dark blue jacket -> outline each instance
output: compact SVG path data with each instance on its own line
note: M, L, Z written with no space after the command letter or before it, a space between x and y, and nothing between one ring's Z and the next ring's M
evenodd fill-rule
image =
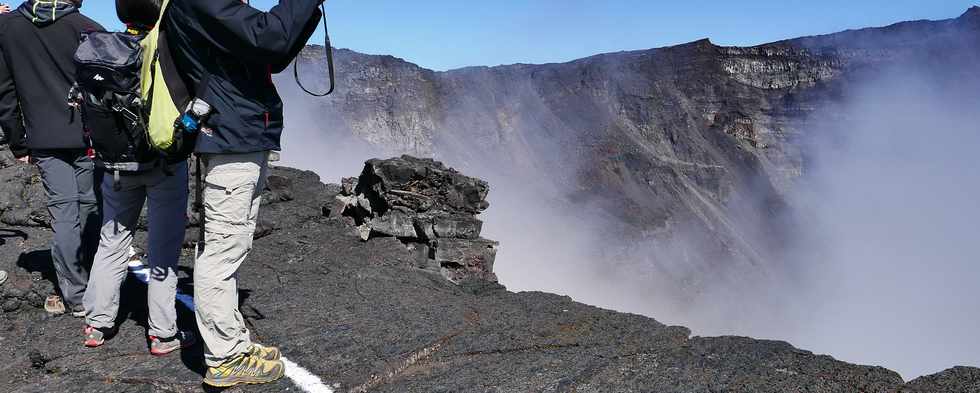
M272 81L271 75L283 71L298 54L314 31L321 15L318 5L322 0L282 0L268 12L262 12L244 4L239 0L171 0L161 27L167 36L176 66L192 94L211 104L215 111L207 123L214 132L199 134L195 152L204 153L244 153L280 149L280 139L283 127L283 113L282 102Z
M21 157L42 150L81 149L87 146L83 138L83 131L79 114L71 110L67 104L67 92L75 81L75 66L73 58L79 43L81 33L104 30L99 24L84 16L69 2L58 2L26 1L16 11L0 16L0 125L15 156Z

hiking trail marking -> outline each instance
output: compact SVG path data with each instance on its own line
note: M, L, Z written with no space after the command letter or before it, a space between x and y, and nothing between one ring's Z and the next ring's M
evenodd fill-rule
M334 389L325 384L321 379L304 368L283 356L281 359L285 366L285 376L291 380L293 384L305 392L310 393L334 393ZM128 263L128 272L135 278L144 284L148 284L150 268L144 264L141 260L134 260ZM194 301L192 296L182 293L178 290L176 299L191 311L195 311ZM135 255L135 251L131 251L131 255Z

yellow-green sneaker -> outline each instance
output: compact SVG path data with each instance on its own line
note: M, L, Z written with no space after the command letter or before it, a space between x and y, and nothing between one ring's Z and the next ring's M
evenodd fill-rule
M264 360L273 361L278 361L281 357L281 353L279 349L275 347L268 346L264 346L259 344L253 343L248 352L250 355L258 357Z
M248 353L244 353L233 358L216 367L208 367L204 380L205 384L216 387L229 387L241 384L262 384L276 381L284 375L285 367L281 360L268 361Z

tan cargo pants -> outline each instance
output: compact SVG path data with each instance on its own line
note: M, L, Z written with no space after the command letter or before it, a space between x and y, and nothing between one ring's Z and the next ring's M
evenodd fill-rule
M239 308L238 285L238 270L250 251L267 173L269 151L239 154L201 154L204 181L203 196L205 219L205 241L203 250L198 256L194 270L194 292L197 322L205 347L205 361L210 366L216 366L248 350L251 345L250 334Z

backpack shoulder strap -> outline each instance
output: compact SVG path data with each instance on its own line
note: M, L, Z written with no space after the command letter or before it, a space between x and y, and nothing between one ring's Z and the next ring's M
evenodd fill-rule
M168 151L175 142L174 122L180 115L192 98L191 94L174 61L172 49L168 41L166 32L163 28L166 16L171 2L167 0L163 0L161 7L161 13L157 23L144 38L141 43L143 47L143 67L141 71L141 93L148 119L147 128L153 146L162 151Z
M159 36L158 50L159 52L157 57L160 64L163 79L165 80L171 96L178 109L183 110L192 99L191 95L184 80L180 75L171 52L166 32L163 30Z
M173 101L179 109L183 109L192 98L186 84L180 74L174 60L166 31L164 27L165 18L169 9L170 0L163 0L161 4L160 16L156 24L147 37L149 46L153 46L152 59L149 69L151 73L156 71L157 62L159 62L160 70L164 81ZM150 78L151 84L153 78Z

